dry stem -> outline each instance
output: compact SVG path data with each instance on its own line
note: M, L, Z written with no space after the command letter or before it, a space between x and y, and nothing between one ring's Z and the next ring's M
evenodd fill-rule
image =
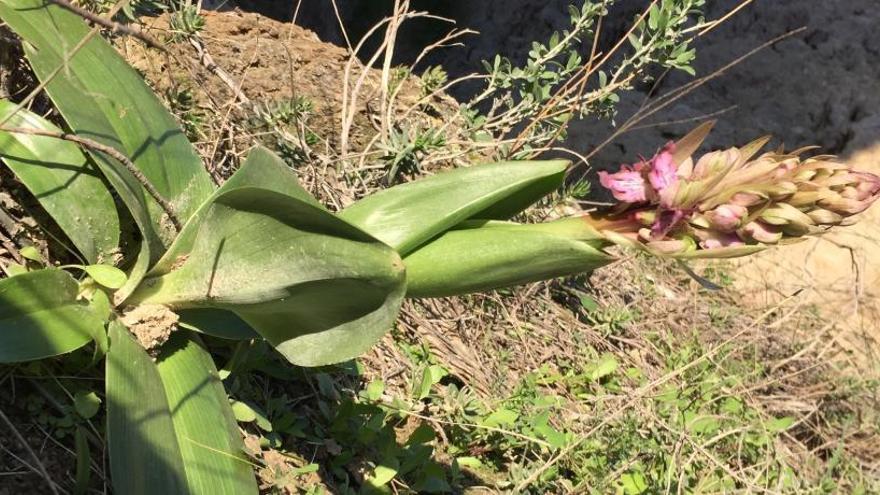
M143 173L130 159L117 149L99 142L70 133L31 128L14 128L0 127L0 131L12 133L50 137L76 143L90 150L107 154L121 163L144 188L147 192L162 208L178 232L182 229L182 225L172 206L161 194Z

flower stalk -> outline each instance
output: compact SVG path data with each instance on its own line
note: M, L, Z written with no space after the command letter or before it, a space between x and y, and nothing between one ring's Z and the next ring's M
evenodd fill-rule
M809 148L786 153L782 149L758 154L769 138L761 138L742 147L710 152L695 160L692 156L711 128L711 124L701 126L677 142L668 143L650 159L623 166L615 173L599 172L599 181L620 203L608 211L575 216L538 224L518 224L512 222L469 220L448 231L403 258L407 269L407 297L449 296L489 290L591 271L617 259L605 249L615 245L640 249L654 255L673 258L725 258L749 255L774 245L795 242L851 221L850 217L868 208L880 195L880 176L855 170L829 156L801 157Z

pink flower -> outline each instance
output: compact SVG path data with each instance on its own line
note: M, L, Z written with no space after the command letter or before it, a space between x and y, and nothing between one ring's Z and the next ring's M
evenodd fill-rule
M610 190L615 199L622 202L633 203L641 202L647 200L646 182L644 178L639 170L640 166L633 169L626 165L622 165L620 171L612 174L602 171L599 172L599 178L601 185Z
M722 232L733 232L739 227L743 220L748 214L748 209L743 206L731 204L724 204L704 214L712 227Z
M673 154L675 146L674 142L670 142L665 145L663 149L652 158L650 165L649 180L654 189L661 193L666 189L676 184L678 180L676 165L673 161Z

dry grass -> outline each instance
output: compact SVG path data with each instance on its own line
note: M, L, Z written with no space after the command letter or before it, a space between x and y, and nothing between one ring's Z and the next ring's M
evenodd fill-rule
M621 390L585 401L561 381L544 389L565 402L558 423L581 425L572 429L578 439L567 448L547 458L518 487L524 490L552 465L562 462L590 438L616 434L621 418L634 415L644 423L680 434L680 441L691 445L691 455L724 469L750 492L766 492L759 481L770 465L731 462L730 458L719 460L713 444L720 439L703 439L682 430L657 413L656 395L669 388L685 390L694 378L684 376L697 365L709 363L719 375L738 376L740 382L713 400L732 397L743 400L767 422L779 417L793 418L795 424L776 440L775 452L798 473L800 480L818 482L826 473L828 460L841 456L859 465L867 476L879 475L876 389L870 376L853 381L822 357L822 345L827 343L827 322L815 316L794 297L764 312L738 306L734 292L711 293L702 288L673 265L636 257L598 271L588 279L549 284L542 283L500 294L412 302L407 306L401 324L404 339L430 347L434 357L460 381L490 403L510 396L528 373L561 374L580 369L598 353L612 353L622 368L638 369L647 380L628 382ZM389 337L364 359L371 374L382 378L400 394L405 395L412 379L410 362L395 350L394 338ZM699 340L702 353L670 368L669 352L694 340ZM590 316L578 298L586 294L602 308L618 315ZM683 466L696 461L678 458ZM596 411L604 411L597 422Z

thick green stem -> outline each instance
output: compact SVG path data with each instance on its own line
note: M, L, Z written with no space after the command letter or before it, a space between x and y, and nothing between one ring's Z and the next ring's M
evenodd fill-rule
M610 244L593 225L589 217L574 217L546 223L527 225L504 222L467 223L464 229L450 231L404 258L407 271L407 297L444 297L507 287L586 272L610 263L614 258L599 249Z

